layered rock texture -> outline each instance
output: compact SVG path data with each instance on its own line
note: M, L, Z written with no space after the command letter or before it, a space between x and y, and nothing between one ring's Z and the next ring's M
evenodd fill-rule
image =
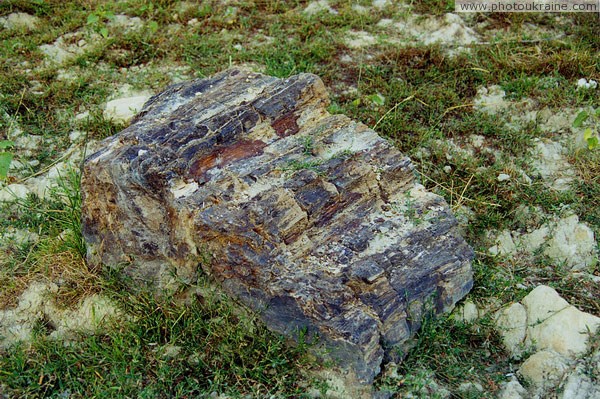
M321 80L310 73L279 79L235 68L206 79L177 84L149 100L127 129L103 142L103 148L85 161L83 183L83 222L90 266L121 267L135 280L164 288L179 280L192 284L199 274L208 274L229 294L259 314L269 328L296 340L300 332L317 336L327 355L365 384L372 382L384 360L398 360L428 309L439 312L449 309L472 288L471 249L458 234L456 221L444 200L416 183L411 162L372 130L342 115L331 115L326 111L328 96Z

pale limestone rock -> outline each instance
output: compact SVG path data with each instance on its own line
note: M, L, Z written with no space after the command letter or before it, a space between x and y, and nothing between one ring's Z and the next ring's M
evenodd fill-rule
M476 33L471 28L467 27L462 19L458 14L448 13L443 16L443 23L437 30L433 30L429 35L424 36L423 43L427 45L437 43L458 45L467 45L479 42Z
M496 245L489 248L489 252L493 255L501 255L503 256L510 255L516 252L517 247L509 230L505 230L500 233L496 239Z
M41 136L26 134L22 134L14 139L15 146L15 150L22 156L29 157L33 156L35 152L41 149L43 141L43 137Z
M138 17L130 17L126 15L122 14L116 14L108 24L109 28L117 29L125 33L128 33L133 31L137 31L143 28L144 24L142 20Z
M562 384L559 399L596 399L600 398L600 385L592 380L583 367L579 366L566 377L566 381Z
M26 199L27 195L31 193L31 190L26 186L22 184L15 183L7 186L1 189L0 190L0 203L5 202L10 202L15 201L21 199Z
M528 233L520 235L516 232L511 232L507 230L502 231L496 238L495 245L489 248L489 252L494 255L511 256L517 253L532 256L542 248L543 254L549 257L558 266L565 266L569 269L575 271L583 270L595 264L597 260L596 240L593 231L584 223L579 222L578 215L572 215L560 219L551 221Z
M523 377L537 388L545 389L557 386L568 368L568 360L556 352L549 350L542 350L529 357L520 367L519 372Z
M116 99L106 103L104 111L104 118L126 123L130 121L150 98L151 96L147 94L142 94L129 97Z
M391 0L373 0L372 5L377 8L380 9L382 9L392 4Z
M553 237L549 240L547 248L544 250L544 254L556 261L563 263L572 270L580 270L592 265L596 262L596 242L593 231L587 225L580 223L577 215L572 215L559 221L556 226L553 233Z
M497 176L497 180L500 182L501 182L505 181L510 180L510 175L503 173L502 173Z
M500 391L498 395L498 399L524 399L528 397L527 395L528 393L527 391L514 376L509 382L503 383Z
M545 224L539 228L534 230L530 233L525 234L520 237L519 242L519 246L521 250L527 253L532 254L538 250L542 246L546 244L548 237L551 233L549 225Z
M0 26L8 30L21 30L32 31L37 29L40 20L36 17L26 13L19 12L15 13L12 13L4 17L0 18Z
M76 32L68 33L58 38L51 44L45 44L40 46L39 48L45 56L46 63L52 65L61 65L83 54L92 48L91 43L95 43L103 38L98 34L94 33L89 34L82 31L78 31Z
M332 8L327 0L319 0L309 3L303 12L307 15L312 16L322 12L326 12L332 14L338 14L338 12Z
M527 315L525 307L519 303L515 303L510 306L499 311L496 315L496 324L504 345L514 358L519 358L523 351L527 328Z
M350 48L355 49L371 46L377 43L377 39L369 33L364 31L352 31L348 32L348 36L345 41L346 45Z
M405 40L397 40L398 43L405 43L411 39L415 41L426 45L439 43L450 47L457 46L466 46L478 42L478 37L476 33L464 23L461 17L456 14L448 13L442 17L430 16L424 18L419 15L409 15L406 19L395 24L394 25L399 34L405 38ZM450 50L450 55L454 52Z
M77 307L69 310L57 305L51 296L58 291L58 287L55 283L33 282L19 297L17 307L0 310L0 347L7 347L17 342L30 340L35 326L41 319L50 323L54 329L49 335L50 338L68 338L78 333L93 333L104 328L116 320L123 320L124 316L112 301L98 294L84 298Z
M528 346L534 345L540 349L548 349L571 358L585 353L588 349L588 338L589 332L594 333L600 325L600 318L580 311L561 298L555 290L546 286L539 286L522 300L527 313L527 336L525 341Z
M480 383L476 382L464 382L459 385L458 390L459 391L464 393L468 395L479 394L483 392L484 390L483 386Z
M564 191L569 189L571 183L575 176L575 172L565 156L566 149L561 143L548 140L538 140L532 152L534 159L532 163L532 167L545 182L552 188L559 191Z
M457 308L454 312L454 316L455 320L460 321L466 323L471 323L475 321L475 320L479 318L480 314L479 310L476 304L469 300L466 300L463 305L457 307Z
M497 84L489 87L483 87L478 90L474 102L475 109L488 114L493 115L506 111L510 106L510 102L506 101L505 98L506 93Z
M36 242L39 240L39 236L37 233L24 229L18 229L13 227L9 227L0 232L0 247L4 244L9 242L19 244L25 244L31 242Z

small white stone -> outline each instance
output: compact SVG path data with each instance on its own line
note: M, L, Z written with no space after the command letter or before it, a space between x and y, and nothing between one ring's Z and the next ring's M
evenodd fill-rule
M382 9L386 7L391 4L391 1L389 0L373 0L372 5L377 8Z
M515 243L509 230L503 230L498 236L496 240L496 245L489 248L489 252L493 255L501 255L506 256L511 255L517 251L517 247Z
M559 354L550 350L542 350L529 357L521 366L519 370L520 374L527 380L538 388L552 388L558 385L558 384L568 368L568 361Z
M139 95L125 98L121 98L107 102L105 106L104 113L105 118L121 122L129 122L134 115L139 111L150 97L147 93L142 95Z
M31 190L23 184L19 184L15 183L16 184L11 184L5 187L0 190L0 202L10 202L15 201L21 199L25 199L30 192L31 194Z
M454 312L454 318L459 321L466 323L471 323L479 318L479 310L473 301L467 300L464 304L458 307Z
M473 393L477 392L480 393L484 391L483 387L480 383L476 382L464 382L459 385L458 390L462 392L469 393Z
M348 36L345 41L346 45L350 48L354 49L358 49L376 44L377 40L374 36L369 33L365 31L352 31L348 32Z
M537 287L524 298L521 302L526 309L528 326L527 330L526 345L530 346L534 345L538 348L551 350L566 357L575 358L585 353L589 348L589 333L594 334L600 326L600 318L578 310L558 295L556 291L550 287L541 285Z
M514 376L512 379L506 383L502 384L501 390L498 396L498 399L523 399L527 396L527 391L519 382Z
M28 31L31 31L36 29L39 23L39 18L22 12L12 13L4 17L0 18L0 25L6 29L11 30L24 29Z
M314 1L308 4L304 11L305 14L310 16L315 15L321 12L327 12L331 14L338 14L338 12L332 8L330 6L327 0L317 0L319 1Z
M585 223L580 223L577 215L573 215L559 220L553 232L552 237L547 243L544 254L556 261L564 264L573 270L581 270L593 265L597 260L597 256L596 249L597 245L593 231Z
M558 397L561 399L593 399L600 398L600 386L594 383L586 373L587 372L579 367L577 369L570 373L566 379L566 381L562 387L562 394Z
M393 19L383 18L376 24L376 26L384 28L384 27L388 27L392 25L393 23Z
M497 176L497 180L500 182L506 181L510 179L510 175L502 173Z
M81 141L85 138L86 134L85 132L74 130L69 134L69 138L72 144L73 143L79 142Z
M470 138L470 140L472 144L475 148L480 148L484 145L485 139L485 137L481 135L471 135Z
M89 118L90 114L89 111L85 111L76 115L75 115L74 119L78 121L81 120Z
M515 303L510 306L496 313L496 321L497 329L502 338L502 342L513 358L520 358L523 351L527 328L527 314L524 306L519 303Z
M448 165L446 165L445 167L444 165L443 171L448 174L451 173L452 169L452 167Z

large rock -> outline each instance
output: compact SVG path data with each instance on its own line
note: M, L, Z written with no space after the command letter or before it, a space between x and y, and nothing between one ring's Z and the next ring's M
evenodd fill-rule
M372 383L384 359L396 360L418 328L428 307L437 313L448 310L472 288L471 250L457 232L457 223L444 200L415 183L412 163L389 143L367 127L344 116L327 114L328 97L321 79L305 73L282 80L235 68L207 79L174 85L150 100L126 130L104 141L103 148L86 159L82 184L84 234L88 244L88 260L91 266L121 267L136 280L153 284L159 289L168 287L176 280L192 283L201 272L210 275L226 292L257 312L270 329L295 339L300 331L319 337L329 356L363 383Z

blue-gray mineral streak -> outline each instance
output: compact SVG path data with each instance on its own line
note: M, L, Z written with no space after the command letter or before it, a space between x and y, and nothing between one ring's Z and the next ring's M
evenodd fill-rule
M444 200L415 182L412 162L371 129L342 115L330 115L326 110L329 99L322 81L311 73L280 79L241 69L232 69L206 79L173 85L150 100L128 128L104 141L102 149L86 158L83 180L83 230L88 246L88 263L94 267L126 266L124 270L136 280L149 283L160 289L172 284L174 277L192 283L200 273L210 275L228 293L256 312L270 329L296 340L300 330L319 337L320 354L331 359L368 386L378 374L383 361L400 361L398 354L408 347L427 306L439 313L449 309L472 288L471 260L474 253L459 234L456 221ZM202 261L210 252L211 262Z

